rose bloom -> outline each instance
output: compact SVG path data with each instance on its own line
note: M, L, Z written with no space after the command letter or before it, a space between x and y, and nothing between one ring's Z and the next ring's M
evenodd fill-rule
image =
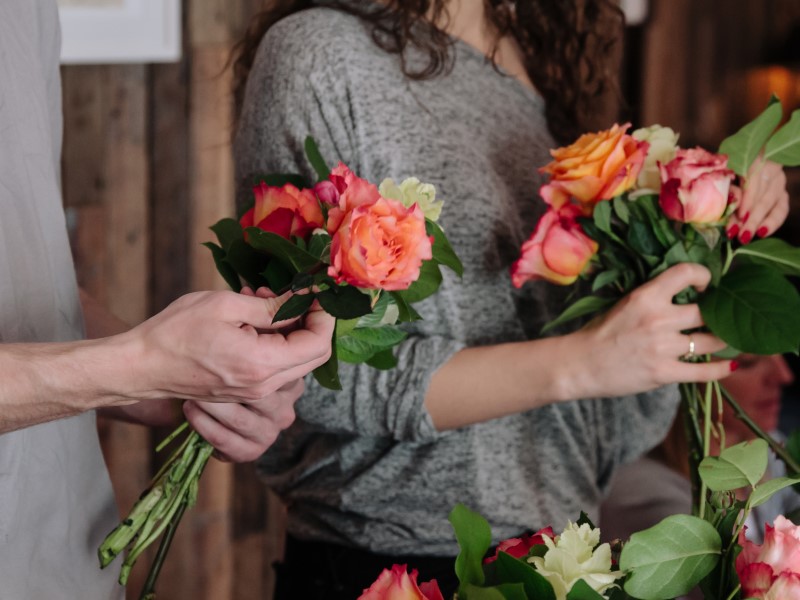
M435 187L431 184L420 182L415 176L404 180L398 185L390 177L381 182L379 189L381 196L402 202L404 206L409 207L415 204L419 205L426 219L436 222L440 217L444 201L435 201L436 192Z
M744 530L739 534L739 543L742 547L742 552L736 557L735 568L741 582L743 597L764 600L787 600L791 598L800 598L800 528L782 516L777 516L773 527L766 525L763 545L758 545L746 539Z
M553 587L557 600L566 600L567 595L577 581L581 579L600 595L615 585L615 580L622 576L622 572L610 570L612 566L610 545L606 543L600 545L600 530L585 523L580 525L569 523L561 535L555 538L545 536L544 541L548 549L543 557L532 557L527 560Z
M712 224L720 222L728 206L730 187L734 174L727 166L727 157L723 155L713 154L701 148L678 150L674 159L668 163L660 165L661 181L661 190L658 202L665 214L671 219L681 222L699 224Z
M419 276L422 261L432 259L432 239L427 235L423 213L417 205L407 208L399 202L379 197L374 203L360 205L347 212L333 236L331 244L331 264L327 273L339 283L345 282L360 288L381 289L391 291L407 289Z
M375 203L381 196L376 186L364 179L357 177L344 163L339 163L331 172L329 180L335 187L338 194L337 205L328 212L327 230L332 235L339 229L346 215L356 207ZM328 189L327 194L333 195Z
M625 132L630 125L619 126L615 124L611 129L596 133L584 134L572 145L550 151L554 160L539 171L551 175L550 181L540 189L540 193L546 202L557 209L569 202L570 198L576 199L581 205L585 215L591 214L594 204L600 201L610 199L630 189L636 181L648 150L648 143L636 140Z
M670 128L658 125L654 125L649 127L637 129L632 133L632 137L638 141L648 142L649 147L636 183L637 190L631 194L631 198L648 193L658 194L661 186L659 163L666 164L674 158L678 149L677 144L679 135Z
M254 207L247 211L240 219L240 223L243 228L255 226L262 230L274 233L288 239L294 236L305 238L315 229L323 226L324 222L323 215L318 201L313 191L305 189L301 190L289 183L281 187L269 186L262 181L259 185L254 186L255 202Z
M393 565L392 570L384 569L372 586L364 591L358 600L444 600L441 592L435 579L418 586L416 582L418 574L417 570L412 570L411 575L408 574L406 565Z
M577 206L567 203L558 210L549 210L541 217L531 237L523 244L520 257L513 265L511 271L513 286L520 288L526 281L543 279L557 284L566 285L573 283L584 270L597 251L599 245L584 233L576 218L582 214Z
M485 559L483 564L489 564L497 560L499 552L504 552L516 558L521 558L527 555L532 547L538 545L544 545L544 537L545 535L551 538L556 537L551 526L538 531L534 534L528 535L524 535L520 538L511 538L500 542L493 556Z

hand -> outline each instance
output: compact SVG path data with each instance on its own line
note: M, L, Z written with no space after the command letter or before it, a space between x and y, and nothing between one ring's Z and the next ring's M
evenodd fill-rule
M304 390L303 380L299 379L288 383L276 391L261 399L245 405L232 403L219 403L188 401L183 404L184 414L193 428L207 441L215 447L217 458L224 461L237 462L249 462L256 459L273 444L280 432L291 425L295 417L293 406Z
M708 363L693 363L680 360L690 350L690 336L683 332L704 326L697 304L675 305L671 298L690 285L701 291L706 288L710 280L710 273L706 268L696 264L684 263L671 268L635 290L619 302L603 317L592 322L574 334L583 338L583 361L575 361L581 368L576 377L587 380L577 397L617 396L647 391L666 384L682 382L701 382L722 379L733 371L732 361L726 360ZM695 355L707 355L726 348L726 343L710 333L691 333Z
M124 382L123 389L138 390L138 398L168 397L219 402L257 403L289 383L301 378L329 358L335 320L315 305L306 316L302 327L285 335L271 332L287 324L283 322L273 325L272 318L289 295L278 298L259 298L228 292L198 292L184 296L141 325L119 336L125 349L132 349L130 381Z
M741 243L747 244L755 237L765 237L771 234L781 226L789 214L789 195L786 187L787 179L783 169L779 164L764 160L759 156L750 168L744 183L744 191L734 185L731 190L737 205L735 213L730 217L727 232L729 238L738 237Z

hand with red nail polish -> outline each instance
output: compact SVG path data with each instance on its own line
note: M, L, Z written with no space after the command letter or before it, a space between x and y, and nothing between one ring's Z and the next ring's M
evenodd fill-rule
M747 177L743 178L741 188L734 186L732 190L733 201L737 209L729 216L726 233L731 240L738 236L740 243L745 244L751 242L754 236L762 238L779 228L789 215L789 197L786 187L787 180L783 168L776 163L765 161L759 156L748 171ZM743 228L747 223L747 230Z

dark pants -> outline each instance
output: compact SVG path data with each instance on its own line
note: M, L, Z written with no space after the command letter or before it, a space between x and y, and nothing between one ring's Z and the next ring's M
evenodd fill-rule
M380 555L357 549L321 542L305 542L287 536L284 562L274 564L277 576L274 600L357 600L364 590L370 587L384 569L391 569L393 564L407 564L409 574L414 569L419 570L418 583L436 579L445 598L451 598L459 585L454 572L455 557L407 556Z

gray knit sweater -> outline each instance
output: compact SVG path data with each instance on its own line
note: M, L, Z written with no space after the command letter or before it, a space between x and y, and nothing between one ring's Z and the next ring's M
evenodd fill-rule
M554 405L444 433L437 433L422 402L432 374L461 348L529 339L563 307L564 291L548 284L530 285L520 293L510 283L509 268L543 208L535 193L542 182L535 168L546 163L553 141L547 131L541 96L499 72L469 45L454 42L455 64L451 73L423 82L404 78L398 58L377 48L360 19L331 9L313 8L282 20L266 34L251 73L235 145L239 203L246 200L253 175L268 172L311 172L301 149L306 135L314 136L330 166L342 159L355 173L376 183L389 176L398 181L410 175L434 184L445 205L440 221L466 268L461 281L446 269L440 293L416 306L425 320L408 326L409 338L398 348L399 367L390 371L342 365L343 392L330 392L309 381L307 392L297 404L298 420L259 461L264 478L289 504L289 530L298 537L331 541L388 553L455 555L457 548L447 516L454 504L461 501L490 520L495 541L551 524L558 530L584 510L595 515L601 494L614 468L658 443L673 417L677 394L671 389L620 399L598 399ZM406 56L412 66L422 58L411 52Z

